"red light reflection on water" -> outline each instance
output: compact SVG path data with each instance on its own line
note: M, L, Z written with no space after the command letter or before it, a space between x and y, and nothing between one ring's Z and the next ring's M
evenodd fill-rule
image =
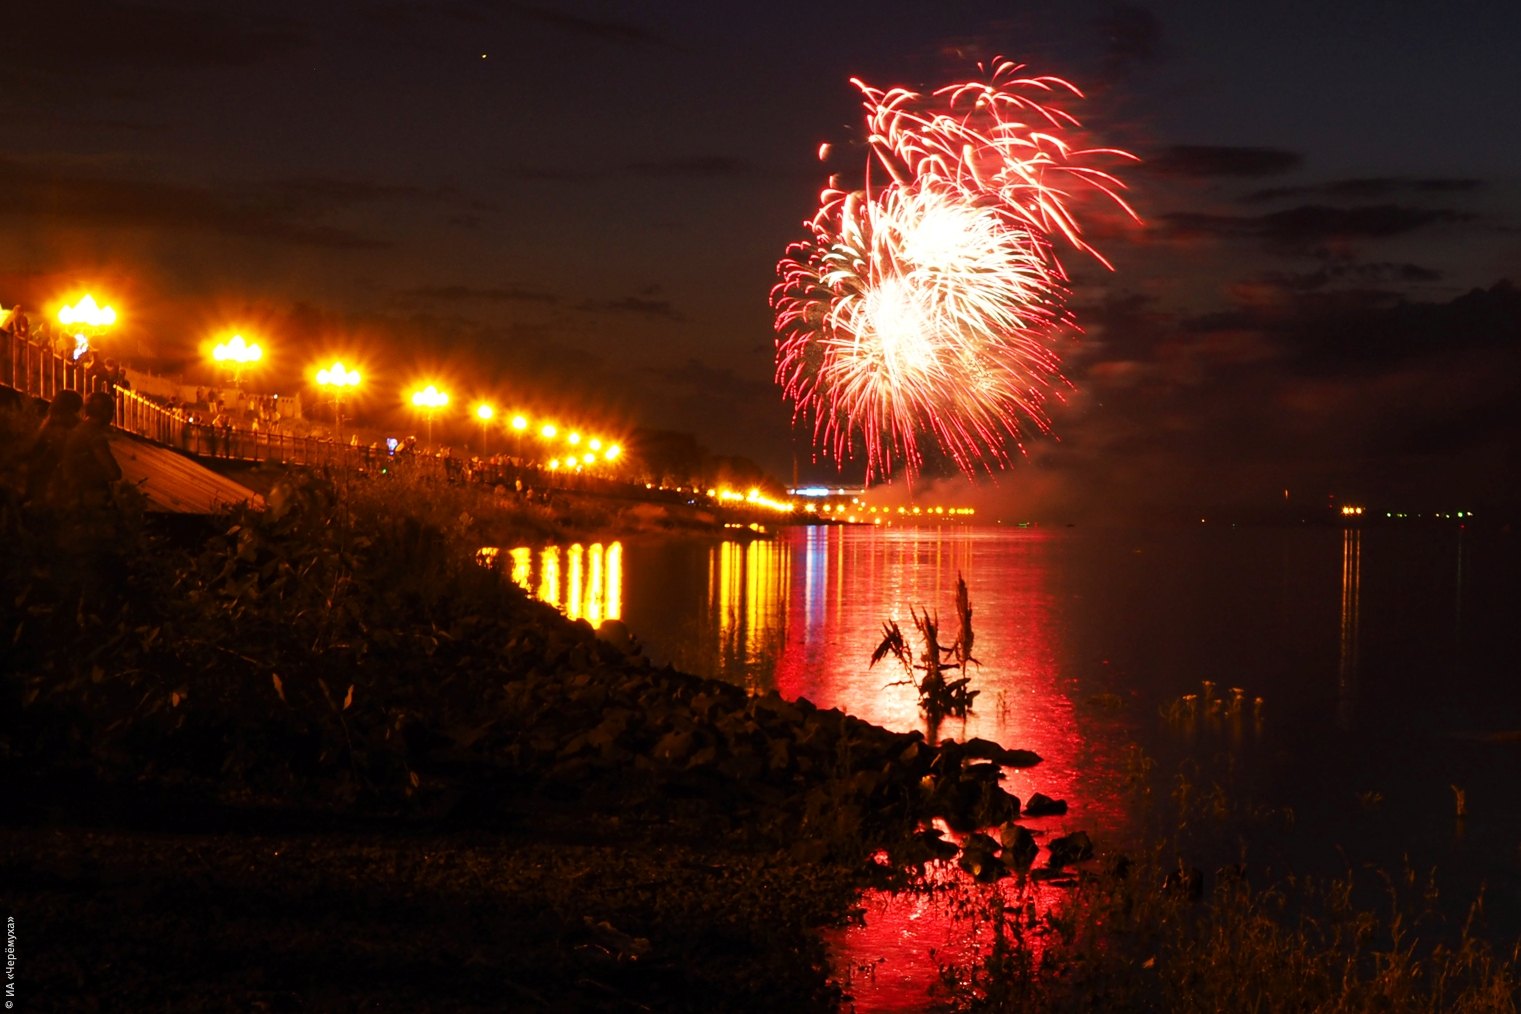
M806 697L821 707L836 707L876 724L902 730L925 728L913 686L892 684L905 678L902 667L868 666L886 619L895 619L918 651L909 609L927 609L953 623L955 585L959 574L967 581L975 631L973 687L981 690L969 718L942 723L936 739L982 737L1012 748L1034 750L1044 761L1033 769L1007 772L1005 788L1023 800L1038 791L1070 803L1068 815L1023 821L1040 839L1081 829L1100 841L1117 836L1127 823L1119 785L1123 776L1122 741L1114 719L1078 707L1079 679L1057 635L1062 611L1076 607L1062 591L1055 534L955 528L900 528L872 531L818 527L792 533L786 614L786 644L775 669L775 687L786 698ZM975 953L965 913L952 892L931 897L867 896L865 923L833 933L836 970L848 980L857 1010L904 1010L921 1008L944 963L965 964Z
M1088 706L1090 655L1071 639L1073 610L1084 608L1068 566L1070 544L1060 532L959 527L845 528L820 526L789 529L775 539L729 540L698 553L689 572L684 563L658 573L625 575L621 547L614 542L596 568L597 546L587 550L581 566L579 548L512 551L512 580L572 615L626 616L637 631L677 601L703 603L672 645L692 653L675 661L760 691L773 687L787 699L803 698L896 730L925 729L915 691L894 661L868 665L886 619L895 619L918 652L910 609L927 609L953 624L955 580L965 577L974 614L975 656L983 663L970 674L979 693L969 718L942 723L935 739L980 737L1041 755L1043 762L1031 770L1006 772L1005 788L1025 801L1036 791L1069 802L1068 815L1023 821L1040 840L1077 830L1087 830L1099 848L1120 841L1126 828L1124 747L1131 739L1116 712ZM998 890L1011 902L1049 907L1060 888L978 887L952 867L939 871L945 889L927 896L874 893L864 898L865 922L829 934L836 973L848 987L857 1011L921 1010L944 965L969 965L989 938L968 903Z
M921 892L871 892L863 898L864 924L823 932L833 960L835 977L846 997L844 1009L859 1012L920 1011L933 999L965 994L974 985L969 981L973 968L987 956L995 930L989 921L994 904L1001 907L1007 920L1018 920L1026 929L1018 934L1032 965L1038 967L1050 939L1050 930L1043 925L1044 914L1060 906L1066 889L1052 884L1011 877L993 884L976 884L951 864L941 863L925 871L931 889Z

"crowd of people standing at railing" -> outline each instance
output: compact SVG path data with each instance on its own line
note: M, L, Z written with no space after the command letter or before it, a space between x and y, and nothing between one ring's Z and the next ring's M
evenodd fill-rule
M112 358L99 357L94 351L88 351L76 361L85 379L84 383L87 390L94 391L130 390L132 386L124 368Z
M103 356L76 337L63 331L51 336L47 322L43 322L33 328L24 306L18 303L4 317L0 325L0 340L6 360L0 364L0 375L8 375L14 366L13 357L18 343L24 343L42 352L53 353L71 365L77 373L79 388L85 393L103 392L108 394L116 389L127 390L132 386L124 367L113 358Z
M266 457L297 462L332 461L333 440L290 422L300 418L299 403L283 402L278 395L250 395L197 386L192 401L187 387L171 394L134 392L138 405L157 406L168 413L149 431L133 430L189 453L211 457L256 459ZM364 444L357 434L351 434L346 453L357 467L378 473L386 471L386 463L429 458L438 475L450 482L480 484L531 500L544 496L552 488L615 492L629 483L573 470L552 470L534 461L503 454L475 457L459 455L446 446L422 452L415 437ZM59 356L73 372L59 375L60 388L67 382L78 389L58 392L65 402L99 393L109 401L113 392L131 390L132 385L122 365L87 348L75 358L75 344L70 337L66 347L54 348L45 323L32 328L24 306L18 305L0 319L0 345L9 356L20 342ZM314 458L313 447L328 447Z

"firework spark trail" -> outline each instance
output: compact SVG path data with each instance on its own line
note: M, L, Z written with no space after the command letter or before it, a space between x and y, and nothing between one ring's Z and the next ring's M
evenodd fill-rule
M1068 279L1055 250L1055 239L1108 264L1084 239L1069 203L1094 191L1135 217L1119 194L1122 183L1087 160L1133 157L1114 149L1076 149L1061 134L1079 126L1071 115L1023 93L1082 95L1057 77L1019 78L1017 64L996 64L989 81L950 85L927 95L905 89L879 90L855 80L863 95L870 150L866 187L856 191L824 190L818 212L806 225L809 237L789 247L770 297L778 328L776 377L799 416L812 416L814 444L842 462L864 443L868 481L901 465L912 478L924 462L921 440L929 437L968 475L1008 464L1010 443L1020 447L1021 421L1049 432L1044 403L1053 384L1063 382L1052 339L1072 321L1064 308ZM873 163L888 177L878 186L871 181Z

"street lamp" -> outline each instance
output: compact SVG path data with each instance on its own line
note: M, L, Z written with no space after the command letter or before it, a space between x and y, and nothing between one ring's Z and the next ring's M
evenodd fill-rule
M69 357L77 362L90 348L90 337L100 335L107 328L114 325L117 319L116 311L110 306L99 306L91 294L85 294L76 304L60 307L57 316L58 321L74 339L75 346Z
M495 410L489 403L481 402L475 406L475 413L481 424L482 437L481 456L485 456L487 452L487 431L490 421L494 418Z
M529 421L525 415L518 413L513 416L510 424L515 436L515 455L521 465L522 457L522 436L529 426Z
M447 394L437 389L434 385L430 384L425 388L413 392L411 396L412 404L425 412L427 425L428 443L431 450L433 444L432 431L433 414L438 409L448 404L449 398Z
M260 345L246 341L241 334L234 334L231 338L218 344L213 348L212 357L215 362L231 372L234 387L240 389L242 372L247 367L260 361L264 354Z
M316 381L318 385L330 391L335 403L335 425L338 441L342 443L342 411L344 394L347 389L357 387L362 379L358 371L349 369L340 361L335 360L330 366L317 370Z

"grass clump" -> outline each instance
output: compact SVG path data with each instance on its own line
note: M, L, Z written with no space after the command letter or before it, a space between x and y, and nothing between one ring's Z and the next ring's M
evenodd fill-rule
M1397 878L1362 869L1331 880L1287 876L1257 885L1239 869L1221 870L1211 878L1152 860L1091 877L1064 894L1044 900L1032 885L982 896L980 922L991 944L975 963L944 969L951 1007L965 1011L1074 1010L1201 1012L1236 1011L1283 1012L1515 1012L1521 990L1516 970L1520 949L1498 950L1483 937L1483 901L1476 902L1462 926L1447 926L1434 911L1434 884L1408 871ZM1372 890L1382 905L1360 902Z

